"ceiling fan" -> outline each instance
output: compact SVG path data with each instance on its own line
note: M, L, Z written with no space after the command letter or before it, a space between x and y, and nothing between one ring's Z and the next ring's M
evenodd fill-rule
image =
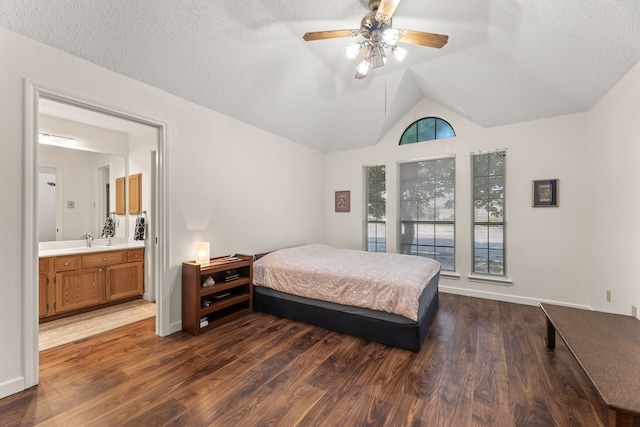
M303 37L304 41L310 41L337 38L362 36L365 40L351 44L346 47L346 54L348 58L355 59L362 50L362 59L356 70L355 79L365 78L371 68L376 68L384 65L388 61L384 50L389 49L399 61L403 60L408 51L397 44L398 42L413 44L436 48L440 48L446 44L449 36L412 30L392 29L392 16L401 0L369 0L369 9L372 11L362 18L360 29L319 31L305 33Z

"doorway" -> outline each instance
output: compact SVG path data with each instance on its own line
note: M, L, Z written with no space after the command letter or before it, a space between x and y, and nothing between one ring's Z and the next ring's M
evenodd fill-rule
M161 336L168 335L170 328L163 288L164 275L160 272L166 271L166 256L167 246L165 242L166 230L166 173L164 169L166 148L166 129L163 123L138 116L132 113L121 111L35 85L26 81L25 154L25 213L27 217L25 231L25 239L33 245L26 245L23 269L26 282L25 295L24 323L25 327L25 387L30 387L38 383L38 325L38 241L39 229L38 208L39 204L37 187L39 178L38 161L39 106L41 100L53 101L88 112L98 113L114 119L123 120L155 129L156 138L153 154L149 153L148 162L156 162L150 169L149 180L152 185L152 203L147 210L153 212L154 224L147 224L153 228L153 240L145 241L146 263L145 270L149 270L148 277L153 277L151 294L156 297L156 333Z
M40 165L38 169L38 232L41 240L46 241L54 241L60 238L58 231L57 221L60 202L59 179L59 167Z

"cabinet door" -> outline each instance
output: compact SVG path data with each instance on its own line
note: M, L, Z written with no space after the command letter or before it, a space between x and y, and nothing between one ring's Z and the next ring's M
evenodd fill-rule
M102 267L82 270L57 273L55 279L56 295L56 299L54 308L56 313L59 313L86 307L104 302L103 273Z
M128 263L110 266L106 268L106 300L111 301L119 299L141 295L143 291L144 274L143 263L139 262Z
M136 174L128 176L129 184L129 214L133 215L142 213L142 180L141 173Z
M49 278L49 259L45 258L41 258L39 261L39 317L47 316L48 312L48 307L47 303Z
M125 187L126 182L125 177L120 177L115 179L116 191L115 213L118 215L124 215L126 212L125 207L125 203L126 199L125 196L126 192Z

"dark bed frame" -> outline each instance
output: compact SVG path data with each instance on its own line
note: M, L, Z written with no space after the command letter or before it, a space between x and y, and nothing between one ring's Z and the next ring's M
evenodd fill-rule
M296 297L293 301L285 294L269 289L267 293L262 286L254 286L254 310L260 311L295 320L397 347L416 352L420 351L422 345L439 306L438 291L439 273L431 279L420 298L419 319L414 323L401 316L386 314L385 319L378 318L375 311L362 309L365 315L351 313L348 307L335 303L319 302L310 298ZM371 315L366 316L367 310ZM395 322L394 317L399 320Z

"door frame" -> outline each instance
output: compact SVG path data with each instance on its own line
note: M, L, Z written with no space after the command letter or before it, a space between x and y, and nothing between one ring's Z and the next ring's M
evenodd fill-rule
M157 129L157 149L155 161L155 194L155 204L156 236L147 247L153 260L152 267L156 290L156 334L163 336L170 335L170 320L168 278L166 277L169 245L167 227L168 222L167 149L167 124L161 121L144 117L103 102L90 100L84 97L68 93L24 79L24 109L23 180L24 184L23 211L25 220L23 231L23 263L22 267L24 282L23 290L24 362L24 384L26 389L39 383L38 264L39 257L37 223L38 147L38 127L39 99L43 97L143 124Z

